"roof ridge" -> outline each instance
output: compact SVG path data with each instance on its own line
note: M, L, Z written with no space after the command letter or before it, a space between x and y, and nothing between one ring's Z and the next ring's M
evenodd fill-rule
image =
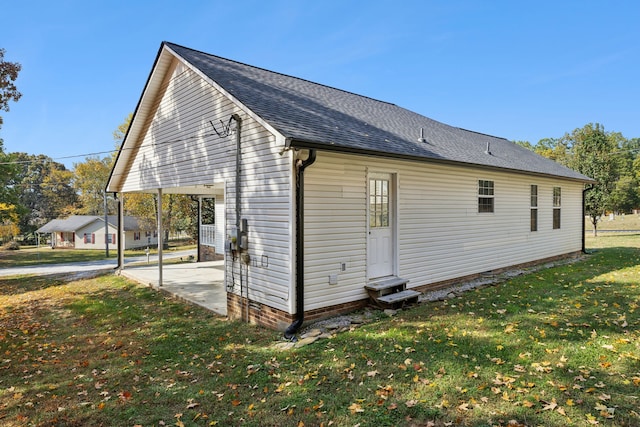
M171 46L171 45L205 55L227 61L247 67L282 76L300 81L327 88L355 96L368 99L385 104L397 107L397 105L393 103L357 93L314 81L281 72L270 70L269 69L253 65L206 52L170 42L164 41L163 44Z

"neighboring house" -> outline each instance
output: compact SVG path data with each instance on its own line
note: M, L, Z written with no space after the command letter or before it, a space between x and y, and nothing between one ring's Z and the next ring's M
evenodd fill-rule
M105 235L105 226L104 217L87 215L75 215L64 219L54 219L37 230L37 234L50 234L50 244L52 248L97 249L105 249L107 242L111 248L116 248L118 232L118 216L107 216L108 231ZM124 248L127 249L157 245L158 240L156 231L142 231L135 217L124 216L123 232L124 238Z
M293 336L304 320L316 319L366 306L369 297L365 285L375 289L384 280L400 283L412 290L434 289L491 271L574 255L583 249L583 190L591 179L502 138L446 125L395 105L312 82L262 69L169 43L162 44L106 187L126 198L126 192L177 193L216 199L216 231L226 243L217 245L216 253L224 253L228 315L284 330Z

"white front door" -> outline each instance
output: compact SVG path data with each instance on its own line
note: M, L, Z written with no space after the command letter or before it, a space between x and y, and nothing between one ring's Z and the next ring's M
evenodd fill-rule
M378 173L369 175L369 204L368 208L369 214L368 241L368 275L369 279L387 276L394 274L394 254L395 240L394 225L395 221L393 217L394 209L393 178L392 174L383 174Z

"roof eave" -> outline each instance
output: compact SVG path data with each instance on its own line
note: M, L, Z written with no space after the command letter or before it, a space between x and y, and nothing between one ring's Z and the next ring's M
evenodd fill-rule
M355 148L337 145L331 145L321 142L296 138L286 138L286 144L287 148L307 149L312 149L346 154L359 155L382 158L389 158L403 160L461 166L466 166L489 170L523 174L531 176L560 179L587 184L593 184L597 181L587 177L584 178L574 177L510 168L467 162L463 162L442 158L431 158L406 154L383 152Z

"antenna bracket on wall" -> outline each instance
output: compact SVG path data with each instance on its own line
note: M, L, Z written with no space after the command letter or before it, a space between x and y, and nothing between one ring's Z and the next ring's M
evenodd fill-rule
M233 121L233 116L231 116L226 124L221 120L220 119L220 123L223 130L219 131L213 121L209 121L212 126L216 134L221 138L229 136L232 132L231 125L232 119Z

